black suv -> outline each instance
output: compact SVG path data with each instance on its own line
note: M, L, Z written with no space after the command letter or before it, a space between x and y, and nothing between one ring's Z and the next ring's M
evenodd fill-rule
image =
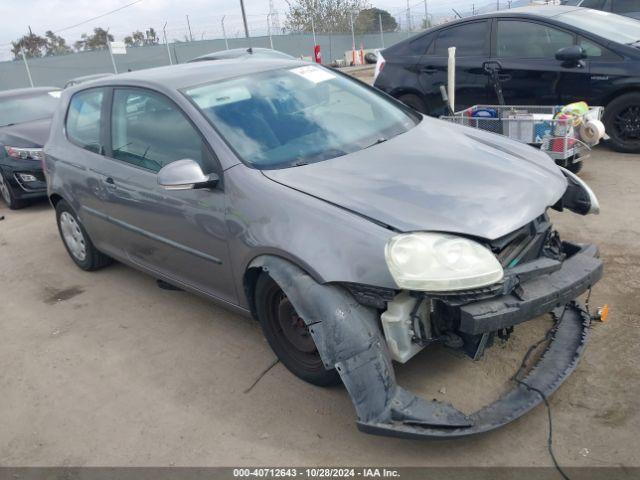
M605 12L577 7L544 6L514 9L463 19L433 28L384 50L378 60L375 86L420 111L435 116L445 113L439 87L447 82L447 49L456 46L456 111L475 104L497 104L497 96L492 79L498 78L507 105L557 105L583 100L592 105L605 105L604 123L614 149L624 152L640 153L640 21Z

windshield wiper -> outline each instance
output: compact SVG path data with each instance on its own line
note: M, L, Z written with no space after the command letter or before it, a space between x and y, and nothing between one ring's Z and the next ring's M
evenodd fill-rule
M365 147L363 148L365 149L382 143L386 142L388 139L384 137L381 137L376 140L376 141Z

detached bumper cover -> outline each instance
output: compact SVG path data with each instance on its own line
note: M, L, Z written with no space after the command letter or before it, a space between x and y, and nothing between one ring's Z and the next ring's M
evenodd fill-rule
M470 415L466 415L447 403L426 400L411 393L397 385L391 359L383 336L378 325L377 311L361 305L344 289L331 285L319 284L297 267L280 258L268 256L259 258L252 265L266 270L284 291L308 326L326 368L336 368L353 402L357 415L359 429L368 433L411 438L452 438L485 432L509 423L541 403L542 398L533 388L547 396L552 394L573 371L585 349L590 319L579 305L569 299L574 293L578 294L600 278L603 269L600 262L588 263L588 258L595 259L598 250L585 247L565 263L575 258L574 262L546 276L549 287L544 288L532 279L529 294L540 293L538 297L502 299L500 304L485 304L475 310L468 306L467 321L473 321L474 329L479 325L486 326L505 319L523 321L541 313L550 312L556 304L563 306L554 310L557 321L551 340L536 364L522 380L495 402ZM523 313L519 318L513 311L519 309ZM575 276L573 283L567 278ZM511 302L523 302L519 306Z

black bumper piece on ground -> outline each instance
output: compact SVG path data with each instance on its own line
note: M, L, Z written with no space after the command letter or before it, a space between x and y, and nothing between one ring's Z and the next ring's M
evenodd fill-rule
M447 403L425 400L398 386L385 340L379 328L377 311L359 304L346 290L336 286L319 284L297 267L280 258L267 256L257 259L251 267L261 267L278 283L308 326L326 368L336 368L351 398L357 413L359 429L367 433L410 438L451 438L486 432L511 422L542 402L539 392L547 396L553 393L574 370L585 348L591 318L573 299L597 281L602 276L602 264L597 258L597 249L592 246L584 246L551 273L524 282L519 297L509 295L465 305L467 327L473 321L471 331L481 331L495 325L512 325L553 310L557 320L547 348L524 378L495 402L470 415L466 415Z

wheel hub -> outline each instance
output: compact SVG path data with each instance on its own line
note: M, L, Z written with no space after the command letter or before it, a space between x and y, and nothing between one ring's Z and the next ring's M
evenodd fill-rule
M287 298L283 296L278 305L278 320L283 333L286 339L298 350L305 353L314 353L316 350L315 344L307 326L302 318L296 312L292 304Z

